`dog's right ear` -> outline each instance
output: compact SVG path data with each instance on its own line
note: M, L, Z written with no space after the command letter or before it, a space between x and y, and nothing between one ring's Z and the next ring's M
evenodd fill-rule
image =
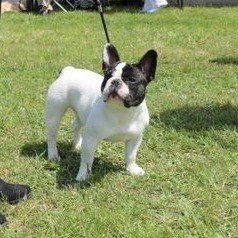
M107 43L104 47L102 61L102 68L104 73L107 69L112 67L115 63L120 61L120 58L118 52L115 47L114 45Z

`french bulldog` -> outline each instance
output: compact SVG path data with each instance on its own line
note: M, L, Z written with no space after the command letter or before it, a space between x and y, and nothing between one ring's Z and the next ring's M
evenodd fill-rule
M73 143L76 148L81 150L81 159L79 171L76 178L77 182L86 180L91 172L94 159L94 154L98 145L102 140L119 141L125 142L125 166L127 171L133 175L142 175L146 172L136 164L136 158L137 152L142 141L143 132L149 121L149 115L145 99L145 93L147 85L154 79L157 65L157 52L151 49L136 63L130 64L121 61L117 50L112 44L106 44L103 50L102 62L103 76L89 70L83 69L79 69L69 66L64 68L58 77L49 88L46 101L46 119L47 133L48 155L48 160L61 160L57 149L56 140L59 124L62 117L69 107L75 112L75 119L72 125L73 131ZM83 127L83 133L80 132Z

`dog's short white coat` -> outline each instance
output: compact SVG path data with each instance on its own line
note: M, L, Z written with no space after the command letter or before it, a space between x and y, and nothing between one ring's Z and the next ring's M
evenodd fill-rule
M47 138L48 142L48 160L60 160L56 144L57 133L60 121L63 115L68 108L72 108L75 113L76 118L73 124L73 142L76 147L81 149L81 162L79 171L76 180L81 181L87 179L93 163L95 151L101 140L125 141L125 160L126 170L135 175L144 175L144 170L135 163L137 152L141 143L144 129L149 124L149 115L145 100L138 106L128 108L124 107L123 103L116 99L111 99L104 103L102 92L100 88L103 80L103 76L88 70L83 69L79 69L69 66L63 69L57 80L53 82L48 91L47 97L46 110ZM80 130L83 126L83 136L81 136ZM119 69L122 65L115 71L120 75Z

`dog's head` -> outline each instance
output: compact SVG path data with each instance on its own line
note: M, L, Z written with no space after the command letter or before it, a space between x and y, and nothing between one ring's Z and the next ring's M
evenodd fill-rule
M102 65L104 74L104 78L103 82L101 86L101 90L104 102L107 102L111 100L116 100L123 103L126 108L138 106L144 100L146 87L154 78L157 64L157 54L155 50L150 50L140 59L138 63L131 64L125 63L120 61L119 55L115 47L111 44L106 44L103 51L103 61Z

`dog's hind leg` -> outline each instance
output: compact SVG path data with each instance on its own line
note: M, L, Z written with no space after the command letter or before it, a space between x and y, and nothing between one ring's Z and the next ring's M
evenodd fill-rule
M73 138L73 145L74 145L76 149L80 149L81 147L82 140L81 131L80 131L82 127L82 124L79 117L76 114L76 117L73 123L72 122Z
M47 102L46 113L46 118L47 134L48 154L48 159L51 160L59 161L60 159L56 143L57 134L58 132L59 124L64 113L66 109L64 106L62 109L62 105L58 105L57 103L49 102Z

